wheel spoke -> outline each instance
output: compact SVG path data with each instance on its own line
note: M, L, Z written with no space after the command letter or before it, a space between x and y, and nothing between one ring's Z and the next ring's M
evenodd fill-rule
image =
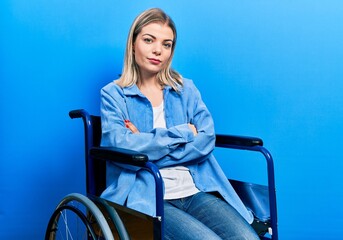
M55 240L59 239L64 240L79 240L83 239L88 240L90 236L93 240L102 239L114 240L111 230L103 214L95 204L85 196L78 194L71 194L66 196L57 207L50 219L47 229L45 239L48 240Z

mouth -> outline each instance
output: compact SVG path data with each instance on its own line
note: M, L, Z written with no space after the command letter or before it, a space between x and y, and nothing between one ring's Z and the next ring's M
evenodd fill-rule
M162 63L161 62L161 60L153 58L147 58L149 62L155 65Z

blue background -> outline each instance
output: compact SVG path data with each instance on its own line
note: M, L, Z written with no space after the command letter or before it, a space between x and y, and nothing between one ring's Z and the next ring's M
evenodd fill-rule
M235 1L229 0L200 1L196 0L152 1L123 1L95 0L79 1L57 0L5 0L0 3L0 76L1 80L0 105L1 109L0 140L0 239L42 239L50 215L61 198L71 192L84 192L83 131L80 120L69 120L67 111L77 108L84 108L95 114L99 114L99 89L120 74L127 33L134 17L148 7L161 7L172 16L178 28L179 36L173 66L186 77L193 79L202 93L203 98L213 115L218 133L259 136L264 139L265 145L273 154L275 161L280 239L339 239L343 235L342 220L342 173L343 98L342 94L343 84L343 3L339 0L287 0L283 1L265 0L256 1L250 0ZM232 153L229 158L235 163L229 166L229 160L222 162L223 168L230 171L229 175L235 177L255 178L256 182L264 182L262 161L246 161L254 156Z

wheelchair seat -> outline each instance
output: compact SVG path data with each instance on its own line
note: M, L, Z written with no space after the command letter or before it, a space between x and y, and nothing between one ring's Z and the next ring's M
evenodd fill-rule
M143 154L129 150L111 147L100 147L101 133L101 124L100 117L91 115L86 111L82 109L68 112L71 118L82 118L84 124L85 144L86 178L86 196L76 193L67 195L56 208L49 221L45 239L58 239L59 234L65 234L67 238L75 235L71 232L81 222L84 226L82 230L89 239L163 239L163 220L164 216L163 203L163 183L158 168ZM255 220L252 225L261 238L278 240L276 201L273 158L267 149L263 147L263 142L260 138L223 135L216 135L216 147L253 151L262 153L267 162L268 186L260 185L234 180L229 181L248 209L254 214ZM143 168L154 176L156 187L156 216L150 216L100 198L101 193L106 189L106 161L133 165ZM70 214L74 216L74 222L69 224Z

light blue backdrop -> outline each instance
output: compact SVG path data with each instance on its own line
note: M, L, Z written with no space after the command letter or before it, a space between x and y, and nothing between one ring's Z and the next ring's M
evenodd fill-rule
M60 199L69 192L84 192L83 134L80 120L69 120L67 111L77 108L85 108L98 115L100 88L121 73L122 60L127 32L134 17L145 8L156 6L164 8L174 19L180 32L173 66L186 77L194 79L215 119L217 132L262 137L275 159L280 239L339 239L343 234L341 217L343 213L341 205L343 201L342 172L343 99L342 93L343 85L343 4L341 0L257 1L250 0L236 1L228 0L200 1L196 0L152 1L125 1L93 0L83 1L5 0L0 3L0 74L1 83L0 104L1 108L0 145L0 239L42 239L49 216ZM253 156L241 154L234 167L224 162L223 167L230 170L231 176L251 178L254 172L264 170L262 166L247 165L246 159ZM259 172L256 177L257 181L265 181ZM252 161L258 165L263 161Z

